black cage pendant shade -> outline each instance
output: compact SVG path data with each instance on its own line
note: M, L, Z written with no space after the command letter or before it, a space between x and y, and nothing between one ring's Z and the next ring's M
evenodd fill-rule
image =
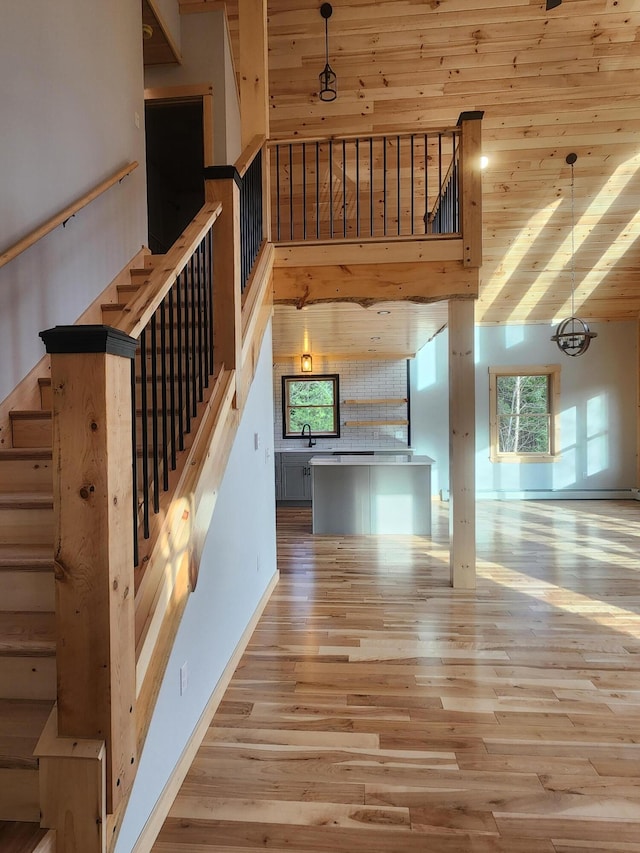
M559 348L565 355L575 357L584 354L589 347L592 338L597 337L597 333L590 331L587 323L575 316L575 245L574 241L575 219L574 188L574 165L577 160L577 155L571 152L566 158L566 162L571 168L571 316L560 322L551 340L556 342Z
M329 63L328 30L328 20L332 14L332 7L330 3L323 3L320 8L320 13L325 21L325 66L319 77L320 86L319 91L319 96L320 100L328 102L335 100L337 96L337 80L336 75Z

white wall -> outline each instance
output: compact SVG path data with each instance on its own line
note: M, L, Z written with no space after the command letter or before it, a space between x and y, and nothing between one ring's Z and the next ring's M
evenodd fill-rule
M635 487L638 340L636 322L591 325L598 334L587 353L577 359L564 356L550 339L553 330L549 325L482 327L476 328L476 485L478 493L565 490L593 491L595 498L599 490L627 490ZM533 365L560 363L560 459L551 463L492 463L489 458L489 366ZM435 489L448 489L448 335L444 332L420 351L412 364L412 435L416 451L436 458Z
M313 357L313 376L323 373L339 375L341 438L317 438L315 450L319 451L326 447L344 450L363 448L406 449L408 430L405 425L379 425L367 427L344 426L345 421L396 420L407 420L408 410L407 404L365 405L345 405L344 399L407 398L407 360L373 361L340 361ZM303 446L303 439L283 439L282 424L282 384L281 379L283 375L300 375L300 361L274 364L274 379L275 417L274 424L275 446L277 451L289 451Z
M206 541L196 590L190 597L168 665L116 849L117 853L129 853L144 825L224 669L276 569L273 437L273 403L271 361L271 331L269 327L264 340L256 372L217 501L211 526ZM188 690L182 697L179 693L180 668L186 661L188 668ZM254 434L259 436L259 449L255 449Z
M54 325L72 323L146 242L146 209L141 21L139 0L56 0L55 4L35 0L4 0L0 17L0 236L1 252L130 161L136 160L141 164L130 177L106 193L0 271L0 401L4 398L45 353L37 332Z
M210 11L181 16L182 46L183 61L181 65L151 66L145 70L145 84L147 88L194 85L213 86L214 108L214 156L216 165L233 164L242 153L239 102L224 10L216 9Z

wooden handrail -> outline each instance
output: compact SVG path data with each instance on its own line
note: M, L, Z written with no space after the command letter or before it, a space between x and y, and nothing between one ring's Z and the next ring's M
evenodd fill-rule
M304 137L302 136L282 138L270 138L267 142L268 146L309 143L325 143L346 140L344 141L371 139L376 140L385 138L392 139L398 136L404 138L412 136L418 137L423 136L431 136L437 134L445 135L450 134L454 134L461 129L457 126L446 127L421 128L415 131L407 131L369 134L363 133L355 134L333 135L327 135L319 137Z
M221 213L222 207L221 203L206 203L167 253L163 256L161 265L150 272L147 284L126 307L118 318L114 319L113 325L133 337L137 338L193 254L196 248Z
M242 178L265 142L265 137L262 135L255 135L242 153L234 165L241 178Z
M0 255L0 267L4 266L53 230L59 225L64 223L76 213L112 186L127 176L139 165L137 161L133 161L126 166L122 168L71 204L39 226L9 248Z

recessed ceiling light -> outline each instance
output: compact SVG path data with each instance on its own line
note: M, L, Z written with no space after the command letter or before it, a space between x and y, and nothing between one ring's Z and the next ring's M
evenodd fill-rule
M368 349L369 352L377 352L377 349L373 348Z
M372 341L377 341L381 340L381 337L379 336L373 336L369 339Z
M389 310L379 310L377 313L380 315L387 315L391 313Z

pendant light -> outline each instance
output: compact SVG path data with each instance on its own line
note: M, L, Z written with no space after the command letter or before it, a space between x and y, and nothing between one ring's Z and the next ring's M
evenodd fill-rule
M587 323L575 316L575 244L574 240L575 222L574 181L574 165L577 160L577 154L571 153L566 156L566 162L571 168L571 316L560 322L551 340L556 342L559 348L565 355L575 357L584 354L589 347L592 338L597 337L597 333L590 331Z
M330 3L323 3L320 8L320 13L325 21L325 57L326 63L324 68L319 77L320 84L319 95L320 100L327 102L335 100L337 96L337 78L329 63L328 30L328 20L332 14L332 7Z

